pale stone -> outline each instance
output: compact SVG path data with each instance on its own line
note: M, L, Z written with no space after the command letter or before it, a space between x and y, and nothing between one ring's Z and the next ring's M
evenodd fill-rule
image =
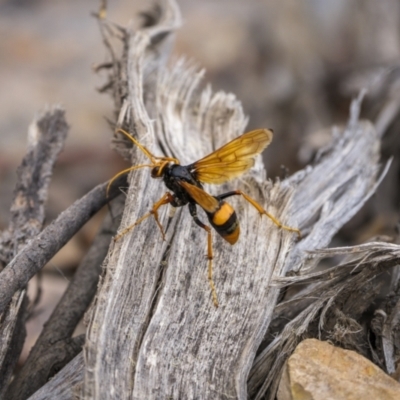
M307 339L300 343L286 363L279 387L277 396L278 400L357 400L361 399L382 400L390 399L395 400L400 399L400 384L367 359L353 351L341 349L328 343L314 339Z

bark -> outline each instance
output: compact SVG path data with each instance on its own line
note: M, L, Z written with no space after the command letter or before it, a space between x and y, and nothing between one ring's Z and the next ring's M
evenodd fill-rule
M63 212L37 236L32 240L17 254L0 274L0 312L4 311L8 305L14 293L19 289L24 287L28 282L67 242L89 219L105 205L115 197L120 194L119 187L124 184L126 178L122 177L114 184L107 196L107 191L108 181L97 186Z
M26 301L24 288L27 282L21 285L9 288L10 280L5 277L3 267L24 248L27 243L39 233L43 226L48 189L54 164L64 144L68 130L63 109L55 108L44 113L34 120L29 129L27 152L17 172L17 181L10 213L10 223L7 229L0 234L0 269L3 270L0 274L0 280L1 292L6 291L8 295L7 301L1 309L0 324L0 398L6 388L14 367L19 357L25 338Z
M84 372L84 366L83 353L81 352L71 361L52 379L40 389L31 396L30 395L29 400L49 400L53 399L62 400L75 400L79 398L79 394L82 389L82 385Z
M120 221L119 217L122 209L124 200L121 195L112 205L114 216L108 215L105 219L88 252L77 269L62 298L43 328L24 365L14 378L7 392L7 397L15 399L25 399L41 387L57 372L65 366L76 354L81 352L84 339L79 340L76 344L71 337L76 327L86 311L96 292L101 272L101 268L111 240L116 231ZM66 344L70 344L68 350L60 353L60 345L63 350Z

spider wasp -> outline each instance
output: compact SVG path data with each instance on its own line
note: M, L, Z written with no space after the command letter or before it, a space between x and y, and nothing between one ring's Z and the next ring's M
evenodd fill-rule
M299 229L285 226L253 199L239 189L216 196L209 195L203 188L202 183L221 184L241 175L254 165L254 157L259 154L268 146L272 139L272 131L267 129L259 129L248 132L236 138L200 160L182 167L178 159L170 157L156 157L151 152L128 133L122 129L117 129L116 133L121 133L134 143L145 155L151 163L133 166L115 175L109 183L108 188L115 179L121 175L140 168L147 167L151 168L151 178L163 178L165 186L173 193L167 192L153 206L151 210L131 225L121 231L114 239L115 242L152 214L160 230L164 241L166 236L158 217L158 211L161 206L168 204L174 207L180 207L188 205L190 213L195 223L207 232L208 246L207 256L208 260L208 277L214 305L218 308L218 300L212 274L212 263L213 255L211 227L205 224L198 218L196 206L200 206L205 212L212 228L225 240L233 246L237 241L240 233L240 227L235 211L231 205L224 201L228 197L239 195L249 202L261 215L266 215L278 227L301 235Z

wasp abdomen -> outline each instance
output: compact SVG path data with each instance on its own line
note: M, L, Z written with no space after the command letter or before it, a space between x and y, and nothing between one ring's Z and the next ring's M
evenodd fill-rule
M231 205L223 201L221 201L218 209L213 213L208 213L208 218L211 224L218 234L228 242L232 245L236 243L239 237L240 232L240 228L236 213Z

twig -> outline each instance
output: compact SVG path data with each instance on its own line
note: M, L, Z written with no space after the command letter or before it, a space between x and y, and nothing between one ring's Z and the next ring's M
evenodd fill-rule
M64 144L68 130L68 126L65 120L64 110L57 107L44 113L34 120L29 129L28 136L28 147L27 152L17 172L17 179L11 211L11 219L8 229L0 234L0 270L5 266L23 247L29 240L39 233L43 225L45 214L44 206L47 199L48 188L54 164ZM0 334L0 398L5 389L15 364L20 354L25 336L25 314L26 308L25 291L14 293L10 304L1 317ZM2 282L5 286L8 282Z
M107 198L106 191L108 181L97 186L59 215L59 217L43 230L39 235L29 242L14 258L0 274L0 313L5 310L13 295L16 291L24 287L28 282L67 242L89 219L107 203L121 193L118 187L127 185L126 176L121 176L111 188Z
M119 224L121 218L112 218L109 214L105 219L101 228L88 252L79 266L62 298L45 325L42 332L30 353L23 367L14 378L7 393L8 398L19 399L25 399L41 387L51 376L54 371L51 367L53 360L48 354L54 350L54 343L67 340L71 335L95 295L103 261L107 253L109 244ZM124 197L119 197L115 203L117 214L121 215ZM65 357L63 365L62 360L57 361L59 370L70 360Z
M44 205L47 199L48 188L54 164L64 144L68 130L68 126L65 120L65 112L58 107L43 114L30 125L28 135L28 150L17 171L17 182L14 191L14 197L11 209L11 219L8 229L0 235L0 259L6 265L25 244L30 239L36 235L42 228L45 215Z

